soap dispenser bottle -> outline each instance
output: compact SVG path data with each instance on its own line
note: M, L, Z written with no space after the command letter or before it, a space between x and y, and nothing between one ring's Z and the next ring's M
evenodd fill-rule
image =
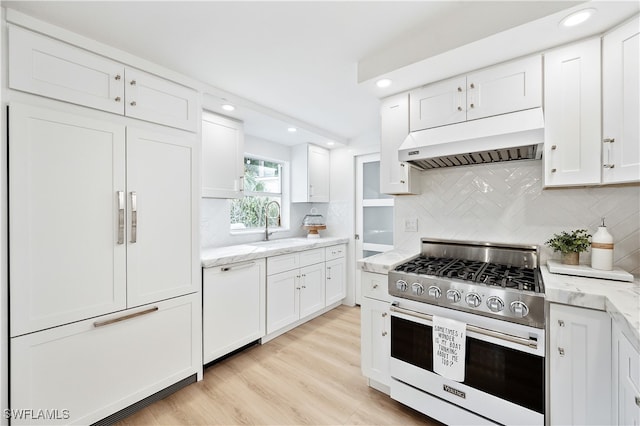
M601 227L600 225L592 237L591 252L591 267L594 269L609 271L613 269L613 249L614 247L612 235L608 231L604 222L604 218L602 218Z

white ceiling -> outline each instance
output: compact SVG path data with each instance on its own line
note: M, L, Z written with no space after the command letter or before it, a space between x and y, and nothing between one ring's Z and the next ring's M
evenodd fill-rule
M138 56L201 81L231 94L230 99L240 104L237 112L225 114L244 119L246 132L278 143L291 144L309 141L319 143L333 140L343 144L367 135L377 135L379 97L401 90L399 85L388 89L384 93L372 88L372 78L384 73L406 79L407 72L419 79L421 74L411 73L412 63L420 64L420 59L436 58L445 51L557 12L575 6L578 2L554 1L532 2L434 1L323 1L315 2L177 1L116 1L108 2L86 1L2 1L2 6L11 8ZM603 2L607 8L619 3L625 6L615 19L628 16L638 8L638 1L624 2ZM295 134L288 134L285 128L293 124L301 130ZM434 69L434 63L427 63L428 69Z

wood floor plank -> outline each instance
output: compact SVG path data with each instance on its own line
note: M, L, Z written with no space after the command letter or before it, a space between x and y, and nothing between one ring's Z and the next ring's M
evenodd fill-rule
M252 347L207 368L202 381L191 385L123 420L118 425L317 425L440 425L439 423L393 400L386 395L369 387L360 369L360 308L341 306L262 345Z

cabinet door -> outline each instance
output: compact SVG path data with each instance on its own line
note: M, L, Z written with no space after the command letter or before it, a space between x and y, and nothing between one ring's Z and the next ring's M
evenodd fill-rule
M344 257L326 262L326 278L325 301L325 306L327 306L344 299L345 295L346 273L346 262Z
M390 320L389 311L390 303L363 297L361 308L361 351L362 369L363 375L384 385L390 385L389 363L390 355Z
M267 279L267 335L298 320L300 316L299 296L300 290L300 274L299 270L294 270L268 276Z
M201 311L198 306L198 298L194 295L170 300L136 309L46 330L11 339L11 406L15 409L58 409L59 420L41 418L38 422L28 418L11 420L11 424L91 424L196 373L201 367L200 330L196 325ZM66 419L63 410L68 410Z
M606 312L555 304L550 304L550 377L550 392L549 399L551 424L598 425L609 424L611 417L611 319Z
M468 75L467 80L466 119L471 120L538 107L542 105L542 64L540 55L531 57L491 67Z
M381 117L380 167L380 192L386 194L416 194L420 193L418 172L407 163L398 161L398 149L409 133L409 96L406 92L383 100L380 111Z
M214 268L207 268L203 270L203 343L204 363L210 362L264 336L265 328L265 259L222 266Z
M194 132L197 130L197 92L192 89L138 70L126 68L125 93L126 97L125 114L130 117L153 122Z
M330 166L330 152L326 149L318 147L313 145L309 145L308 160L309 195L308 200L310 202L329 202Z
M613 390L617 395L617 403L614 407L617 411L617 424L624 425L640 425L640 355L625 336L617 329L614 341L617 356L616 363L617 368L613 370L616 377L617 388Z
M422 88L411 91L409 95L410 103L410 131L416 131L434 127L462 122L466 120L466 78L463 76L450 79L440 82L428 85Z
M299 304L300 318L303 318L320 310L325 307L325 263L314 264L300 269L300 274L301 278L300 285L300 300Z
M9 87L15 89L119 114L124 114L124 66L89 52L12 25L9 28Z
M239 198L243 196L244 162L244 137L242 123L205 112L203 113L202 132L202 196L214 198Z
M125 140L122 126L46 109L11 103L9 110L9 218L11 337L126 308L126 250L124 242L125 208L124 202L125 180Z
M199 251L198 234L199 230L197 205L199 190L196 186L198 169L195 136L185 133L180 136L154 133L132 128L127 128L127 198L129 213L127 247L127 298L129 307L198 291L200 271L198 256Z
M603 174L602 178L604 183L612 183L631 182L640 180L640 129L638 125L638 119L640 112L640 17L636 16L632 21L604 36L603 41L603 91Z
M600 38L595 38L550 51L545 56L545 121L544 172L545 186L561 186L599 184L601 179L601 148L600 137L601 133L600 70Z

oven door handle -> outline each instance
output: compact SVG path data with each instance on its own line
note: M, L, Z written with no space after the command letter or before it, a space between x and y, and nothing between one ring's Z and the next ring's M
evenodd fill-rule
M496 338L525 346L530 348L537 349L538 345L538 341L519 337L471 325L467 325L467 330L473 332L487 336ZM391 311L429 321L433 321L433 316L429 314L425 314L411 310L399 307L394 304L392 304L390 308Z

